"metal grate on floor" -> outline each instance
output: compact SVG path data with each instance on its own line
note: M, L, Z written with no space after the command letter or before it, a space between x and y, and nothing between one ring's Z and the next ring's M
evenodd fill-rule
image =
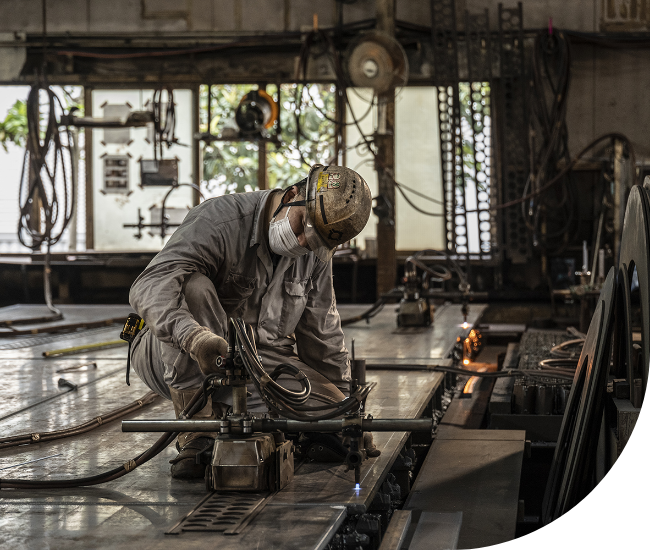
M187 515L165 534L176 535L186 532L203 532L222 533L226 535L235 535L240 533L246 526L265 506L271 497L270 493L219 493L215 492L210 494L198 504L196 508Z

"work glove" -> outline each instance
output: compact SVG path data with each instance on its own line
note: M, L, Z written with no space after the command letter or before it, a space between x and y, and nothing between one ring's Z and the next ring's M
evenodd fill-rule
M200 327L189 335L185 343L185 350L190 353L191 358L197 361L202 372L206 375L214 374L220 371L216 363L218 357L222 357L226 355L228 346L227 341L223 338L213 333L206 327Z

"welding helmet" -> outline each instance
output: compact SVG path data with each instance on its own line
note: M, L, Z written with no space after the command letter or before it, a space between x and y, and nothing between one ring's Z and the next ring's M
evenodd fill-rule
M358 235L365 226L370 216L372 199L370 190L366 182L357 172L345 167L316 164L310 170L306 185L306 214L304 226L305 237L310 248L321 261L326 262L330 260L337 247Z

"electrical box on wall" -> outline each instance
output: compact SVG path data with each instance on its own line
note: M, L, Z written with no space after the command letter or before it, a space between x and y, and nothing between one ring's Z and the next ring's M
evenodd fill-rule
M154 147L145 125L136 125L132 127L96 129L92 131L92 166L94 250L128 251L137 250L159 251L193 204L193 189L185 184L193 183L192 161L195 144L192 131L192 91L184 89L174 90L175 123L174 136L178 141L164 146L154 154ZM110 90L94 89L92 93L92 117L126 119L134 112L143 112L150 108L154 93L154 89ZM140 213L152 210L151 224L161 222L163 198L173 189L165 203L165 231L149 226L134 232L139 224L147 224Z
M104 174L103 183L103 193L118 193L129 194L129 157L126 155L107 155L103 157Z
M142 159L140 162L141 186L174 186L179 184L178 175L178 159L172 159L148 160Z

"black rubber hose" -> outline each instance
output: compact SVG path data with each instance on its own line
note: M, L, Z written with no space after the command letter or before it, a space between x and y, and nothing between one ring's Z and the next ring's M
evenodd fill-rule
M271 411L292 420L306 420L311 421L324 420L340 416L359 407L360 402L367 397L370 390L369 386L362 387L351 396L340 402L316 407L307 406L303 403L295 404L295 398L298 392L293 392L283 387L273 380L264 370L257 357L253 352L255 346L250 340L246 326L242 319L237 319L232 322L236 336L236 344L240 352L245 368L249 373L258 392ZM303 383L299 375L305 376L301 370L291 365L283 365L281 371L285 374L293 374L295 378ZM313 412L332 409L327 413L318 416L306 414L306 412ZM308 382L306 376L304 381Z
M44 480L0 479L0 490L9 488L22 489L48 489L71 488L101 484L120 478L155 457L174 441L180 432L165 432L149 449L118 467L98 475L72 479ZM203 387L197 391L181 414L180 418L190 418L205 406Z
M48 432L30 433L0 438L0 450L15 446L53 441L88 432L116 419L136 411L145 406L152 404L157 396L156 392L149 392L141 398L125 406L96 417L91 420L81 424L60 430Z

